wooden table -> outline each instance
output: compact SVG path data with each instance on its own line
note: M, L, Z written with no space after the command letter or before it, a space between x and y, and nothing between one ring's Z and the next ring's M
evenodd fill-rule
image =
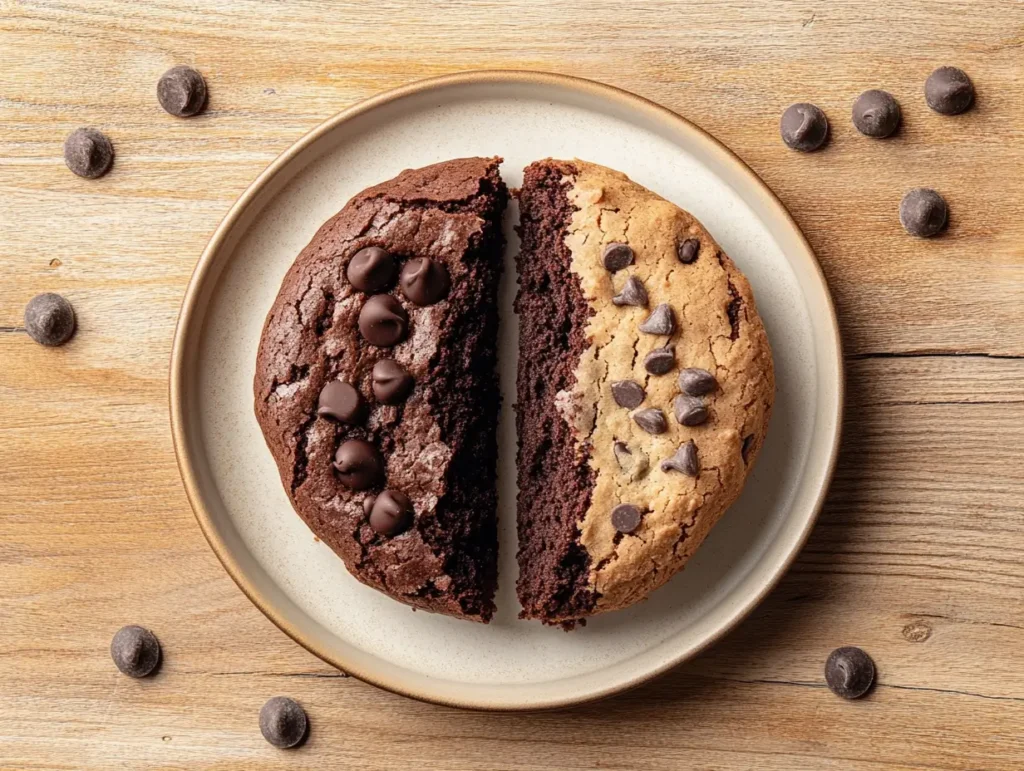
M0 769L389 768L464 769L1021 769L1024 756L1024 2L624 2L620 0L336 3L241 0L220 3L0 0ZM482 67L536 68L590 77L635 91L677 110L727 143L771 185L800 222L823 264L840 311L847 353L849 401L842 455L825 511L806 549L776 591L734 634L701 658L636 691L586 708L536 715L473 714L409 701L345 677L289 641L246 600L210 553L182 493L166 417L168 357L178 306L198 254L231 202L267 163L311 127L356 100L424 76ZM825 690L821 666L830 649L842 644L861 644L879 664L879 687L861 702L846 703ZM42 290L64 293L78 309L80 331L64 349L37 347L21 328L23 305ZM135 682L116 673L106 650L114 630L133 621L151 627L164 642L165 664L157 677ZM265 699L280 692L301 699L311 715L312 738L296 752L274 751L259 735L256 714ZM153 92L161 72L179 62L197 65L211 85L210 109L190 121L160 111ZM80 125L96 125L111 135L118 155L112 174L94 183L71 176L60 155L63 137ZM918 184L936 187L951 203L951 227L939 240L919 241L902 233L895 213L903 191ZM834 139L824 152L798 156L780 143L776 124L785 105L812 100L830 115ZM977 108L954 119L929 112L921 94L926 74L939 64L959 64L976 79ZM886 88L904 104L904 127L893 140L875 141L857 135L848 118L852 99L869 86Z

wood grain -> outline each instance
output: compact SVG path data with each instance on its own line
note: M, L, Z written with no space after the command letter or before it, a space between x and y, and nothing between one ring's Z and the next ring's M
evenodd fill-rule
M224 0L218 3L0 0L0 769L392 768L497 769L1018 769L1024 766L1024 506L1024 176L1024 3L997 0L948 2L614 2L610 0L338 3ZM482 66L564 71L625 87L679 111L726 142L772 186L800 222L823 264L839 307L848 355L848 410L840 466L819 526L784 582L741 628L704 656L646 687L606 702L560 713L529 715L472 714L415 703L345 678L290 642L242 596L208 550L182 493L171 446L166 407L167 361L178 306L198 254L230 203L268 162L310 128L352 102L420 77ZM47 350L32 344L20 326L24 303L38 291L61 291L79 310L79 333L65 349ZM165 644L166 660L158 676L139 683L117 675L105 651L115 629L129 621L150 625ZM861 703L843 703L824 690L821 666L833 646L862 644L879 663L879 687ZM276 752L260 738L255 717L264 699L280 692L299 698L311 712L311 740L297 752ZM911 239L900 232L895 208L904 190L917 184L937 187L951 203L952 227L933 242ZM187 122L163 114L155 102L155 82L165 68L193 63L209 78L209 111ZM110 134L118 152L112 174L94 183L72 177L60 158L63 137L79 125L96 125ZM814 100L832 119L833 142L815 156L794 155L777 140L778 114L796 100ZM847 117L853 98L869 86L887 88L904 104L905 124L897 137L880 143L856 135ZM928 71L943 63L964 67L979 87L977 108L948 119L927 111L920 91Z

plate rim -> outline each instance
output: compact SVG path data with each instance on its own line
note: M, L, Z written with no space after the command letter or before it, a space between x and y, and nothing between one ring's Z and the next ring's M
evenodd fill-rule
M272 161L233 203L209 239L193 271L182 300L171 349L168 390L171 431L176 460L190 506L210 548L244 595L282 632L319 659L364 682L393 693L428 703L484 711L508 712L558 709L596 701L643 685L695 657L730 633L772 592L802 550L817 521L834 475L843 428L845 396L845 363L837 313L825 275L805 235L787 208L760 176L733 151L702 128L664 106L621 88L579 77L543 71L508 69L485 69L456 72L415 81L382 92L347 107L307 132ZM187 422L183 411L187 381L185 366L190 344L198 341L198 333L193 330L199 300L226 239L238 221L276 175L289 166L308 147L343 124L376 109L423 92L456 86L510 83L559 87L600 98L646 114L649 118L680 131L736 169L750 185L750 189L788 225L822 289L836 353L835 370L830 374L836 388L835 426L827 464L809 518L777 570L759 590L746 598L717 631L699 644L632 678L586 693L523 703L508 703L497 699L448 698L417 690L324 650L289 623L246 575L219 534L204 501L194 459L189 450Z

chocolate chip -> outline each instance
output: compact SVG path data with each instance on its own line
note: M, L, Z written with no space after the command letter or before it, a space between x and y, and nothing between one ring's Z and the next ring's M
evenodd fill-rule
M369 524L375 532L388 537L395 536L408 529L414 519L414 507L409 497L400 491L387 489L377 496L372 505L369 517Z
M942 66L933 71L926 81L925 86L926 101L931 109L944 115L954 115L966 111L974 101L975 93L974 86L967 74L959 68L948 66Z
M825 665L825 677L827 685L833 693L847 699L857 699L864 695L874 683L876 669L873 660L861 649L853 646L839 647L829 655Z
M341 443L335 454L334 467L341 482L352 490L360 491L380 485L384 480L384 460L379 450L372 443L359 439L350 439Z
M648 408L635 412L632 416L637 425L646 432L652 434L661 434L667 431L668 426L664 414L661 409L655 408Z
M350 425L357 425L363 422L366 416L366 403L359 391L351 384L337 380L333 380L325 384L319 395L317 415L324 417L328 417Z
M704 395L713 391L718 388L718 382L714 375L706 369L698 368L686 368L681 371L678 378L678 383L681 390L686 394L693 396L699 396Z
M72 305L63 297L54 293L46 293L35 296L27 305L24 312L24 322L27 333L36 342L46 346L59 346L68 341L75 331L76 319Z
M620 243L610 243L603 248L602 257L602 261L605 268L611 272L616 272L632 264L634 260L634 253L631 247L626 244Z
M420 306L432 305L447 296L450 286L450 278L448 270L442 262L428 258L416 258L408 260L400 272L399 285L404 295L412 302Z
M372 372L372 390L377 400L384 404L393 405L403 402L413 390L414 384L414 379L410 373L397 362L391 359L381 359L375 363Z
M124 674L134 678L143 678L152 673L160 663L161 649L159 642L153 633L139 625L130 625L122 628L115 634L110 645L110 654L117 668Z
M700 241L695 238L690 238L681 242L677 248L677 256L680 262L684 264L690 264L694 262L699 254L700 246Z
M668 373L676 364L674 345L667 345L652 350L644 357L644 367L651 375L662 375Z
M669 335L673 333L676 327L674 314L670 304L662 303L655 308L650 315L639 327L640 331L650 334L657 335Z
M681 394L676 396L673 402L673 408L676 419L681 425L692 426L703 424L708 419L708 410L703 400L699 397L690 396L685 394Z
M852 121L859 132L870 137L881 138L887 137L894 133L899 125L901 117L901 110L899 104L892 95L882 90L872 89L862 93L855 101L852 108Z
M391 295L374 295L367 300L360 312L358 320L358 327L363 337L371 344L382 347L394 346L406 338L408 330L408 315L401 303Z
M207 96L207 87L203 76L195 69L184 65L173 67L164 73L157 84L157 97L160 104L167 113L180 117L190 117L200 112L206 104Z
M939 233L946 224L948 216L948 209L945 201L939 193L932 189L924 188L915 188L906 193L900 203L899 212L900 221L906 231L912 235L920 237L930 237Z
M261 732L266 741L276 747L285 749L294 747L301 743L306 736L308 728L308 720L304 709L293 699L282 696L277 696L268 700L261 709L259 715L259 723Z
M642 386L632 380L623 380L611 382L611 391L613 398L617 405L628 409L632 409L639 406L643 401L645 397L645 392Z
M745 437L743 440L741 448L741 456L745 464L748 463L749 453L753 445L754 435L752 434Z
M792 149L804 152L812 152L823 146L828 138L828 121L823 112L813 104L805 103L796 103L787 108L783 114L780 123L780 133L785 144Z
M648 300L648 296L645 288L640 279L634 276L630 276L627 280L621 292L612 298L613 304L619 306L633 306L646 307Z
M371 246L357 251L348 264L346 274L349 281L356 289L368 293L380 292L390 287L394 281L397 270L397 265L392 255L381 247Z
M696 445L693 440L689 440L678 448L675 454L671 457L661 462L660 467L663 472L675 471L680 472L692 477L698 477L700 468Z
M622 533L627 534L634 532L639 526L641 522L641 512L637 506L630 504L619 504L611 511L611 521L616 530Z
M93 128L79 128L71 133L66 139L64 145L64 157L67 167L78 176L89 179L93 179L103 176L110 169L114 155L113 147L109 139L101 132Z

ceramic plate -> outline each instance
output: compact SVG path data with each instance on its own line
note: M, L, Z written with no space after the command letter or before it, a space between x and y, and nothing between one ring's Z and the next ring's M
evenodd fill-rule
M202 254L184 301L173 347L170 391L174 441L186 489L205 535L233 578L258 607L284 631L322 659L379 687L433 702L483 709L539 709L587 701L637 685L685 660L724 635L769 591L794 558L813 525L831 475L838 442L842 394L841 352L836 321L825 280L801 232L777 199L748 167L722 145L674 113L622 90L562 76L520 72L476 72L423 81L379 96L343 112L305 136L273 163L236 202ZM501 418L499 475L501 538L499 611L489 626L414 611L358 583L292 511L253 413L252 379L260 331L287 268L316 230L354 194L405 169L470 155L501 155L508 187L519 186L524 166L542 157L580 158L612 167L696 215L749 278L773 348L778 386L767 443L739 501L728 511L686 569L639 606L592 619L572 634L516 619L514 398L517 326L513 308L516 207L507 212L506 273L501 298L501 380L506 404Z

